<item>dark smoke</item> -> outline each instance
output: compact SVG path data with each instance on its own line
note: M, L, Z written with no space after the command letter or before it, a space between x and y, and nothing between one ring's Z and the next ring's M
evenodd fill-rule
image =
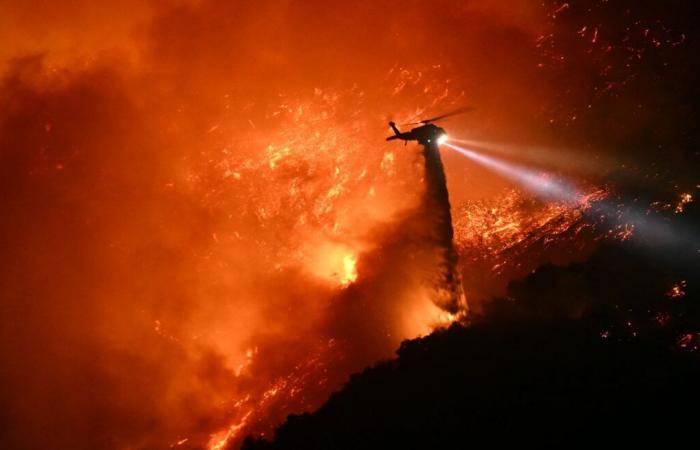
M465 312L466 304L458 262L459 257L454 245L454 234L449 196L444 168L440 155L439 148L435 145L429 145L424 148L423 154L425 159L425 190L420 207L425 215L424 219L435 227L435 232L432 239L440 256L437 265L437 277L434 281L434 288L437 294L436 302L442 308L453 314Z

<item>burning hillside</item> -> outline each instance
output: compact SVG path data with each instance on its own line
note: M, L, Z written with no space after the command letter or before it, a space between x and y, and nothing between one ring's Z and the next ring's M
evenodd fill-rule
M692 96L695 67L686 60L698 44L688 30L696 9L678 3L686 15L659 7L611 6L610 2L462 1L415 2L363 1L344 4L309 2L190 0L171 2L89 2L68 0L42 5L5 1L0 8L0 137L0 304L3 308L0 383L2 449L218 449L238 447L247 434L268 436L287 416L315 410L355 372L391 356L403 342L493 310L489 298L507 294L507 285L550 261L559 265L585 261L604 237L657 236L690 248L697 180ZM386 143L389 120L408 132L414 123L467 105L473 110L439 123L457 143L492 160L492 166L481 165L448 147L428 154L415 144ZM546 198L516 177L492 169L495 165L525 168L550 188L563 179L582 191L573 198ZM691 276L663 280L664 296L679 299L692 296ZM669 216L690 219L684 233L668 233ZM697 344L690 325L678 339L689 349Z
M540 265L549 262L562 264L586 258L602 235L596 227L596 222L587 219L586 213L591 206L590 201L603 199L606 193L597 191L581 198L578 204L568 204L556 202L544 203L517 190L509 190L494 199L475 201L463 204L456 213L456 242L464 261L465 288L470 292L473 306L496 296L504 295L508 281L522 278Z

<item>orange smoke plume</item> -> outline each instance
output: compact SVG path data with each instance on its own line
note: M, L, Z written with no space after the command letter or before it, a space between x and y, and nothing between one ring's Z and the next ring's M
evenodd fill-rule
M1 376L4 421L3 448L191 448L236 446L247 433L268 433L289 414L315 409L354 372L392 354L402 340L425 334L465 314L450 220L445 217L446 190L434 206L436 185L419 149L384 142L387 120L410 121L469 103L479 105L479 114L450 119L449 126L478 134L547 136L527 118L534 103L543 109L557 98L549 83L537 82L535 37L547 25L536 2L432 2L427 16L424 3L363 2L344 5L205 0L173 2L93 3L69 0L36 9L22 2L6 2L0 23L1 50L0 119L0 216L0 294L5 312L1 355L8 363ZM464 162L444 157L459 246L467 249L477 221L491 216L462 218L464 202L496 197L510 184ZM436 280L449 280L450 302L435 301ZM481 273L462 255L466 284ZM556 214L545 208L536 215L550 219Z

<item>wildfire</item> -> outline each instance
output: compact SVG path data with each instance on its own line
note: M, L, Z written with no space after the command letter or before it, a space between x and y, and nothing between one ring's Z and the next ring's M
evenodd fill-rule
M209 450L224 450L226 446L231 440L235 439L244 427L252 413L252 411L248 411L243 417L240 422L230 426L227 430L212 435L208 445Z
M356 263L356 259L355 255L351 254L347 254L343 259L343 266L344 270L342 279L341 280L342 285L346 286L356 281L358 276L357 273Z
M683 298L686 294L685 290L687 286L687 282L684 280L682 280L672 286L670 290L666 294L666 296L671 299L679 299Z
M683 193L680 197L680 198L674 210L675 214L679 214L683 212L685 208L685 206L693 201L693 197L692 194L688 193Z
M574 260L587 251L595 240L592 236L593 225L584 219L584 214L594 201L604 198L606 194L602 191L594 190L575 204L560 202L541 202L517 190L510 189L494 199L469 202L459 205L455 212L455 240L460 252L464 267L465 287L474 301L502 294L508 281L525 275L544 262ZM482 281L485 273L489 282Z
M427 286L434 284L432 257L444 254L412 236L428 218L415 215L425 181L420 148L385 143L386 122L410 123L472 103L478 111L466 121L455 116L444 127L453 135L469 132L499 141L505 136L551 134L550 124L573 123L577 111L558 114L557 107L576 109L580 99L565 101L582 77L541 77L542 70L563 70L568 62L561 23L580 9L580 5L546 1L553 15L538 19L530 2L452 2L426 16L423 7L398 8L390 25L380 13L388 5L367 1L367 9L339 3L331 8L260 2L250 6L206 0L194 2L153 2L134 19L112 14L113 2L100 2L84 16L84 2L46 4L71 14L36 14L18 1L0 32L3 36L1 97L8 106L0 111L3 159L2 233L9 270L0 274L1 297L19 312L32 298L31 337L9 350L23 364L9 365L13 380L26 380L36 398L13 398L13 413L41 409L36 416L54 417L48 405L62 404L77 413L56 417L35 447L75 448L54 442L64 429L86 430L74 417L104 417L107 422L84 436L84 441L119 448L208 447L212 450L234 447L247 434L268 433L288 415L315 409L352 373L392 355L401 342L465 318L466 301L451 309L435 303ZM570 261L583 256L593 240L583 216L589 204L538 201L493 179L489 172L445 159L462 277L470 303L500 293L510 279L522 277L544 262ZM591 59L607 70L585 98L605 96L630 80L642 56L640 40L673 48L686 38L656 22L636 24L625 32L635 40L615 40L599 19L576 25L573 37L593 53ZM25 375L67 359L79 362L58 373L55 392L46 393L45 384ZM71 394L94 375L103 394L97 406ZM436 40L405 30L404 23L418 24ZM638 230L622 224L610 232L623 238ZM107 36L117 16L125 36ZM675 205L679 214L694 198L685 193ZM350 22L364 24L357 36L347 32ZM46 342L46 352L35 352L29 342ZM76 343L70 358L65 358L65 342ZM447 19L457 33L440 33ZM518 78L504 70L516 61ZM127 430L124 423L149 425ZM609 2L594 2L596 12Z

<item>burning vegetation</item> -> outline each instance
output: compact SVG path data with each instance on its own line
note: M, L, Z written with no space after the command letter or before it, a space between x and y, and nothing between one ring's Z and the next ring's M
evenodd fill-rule
M91 5L70 0L45 5L41 12L22 2L6 2L1 19L0 80L0 299L3 308L0 389L3 423L0 446L9 449L234 449L249 435L269 438L288 415L314 412L355 373L395 354L425 354L424 347L471 323L476 340L517 321L526 343L530 320L581 321L600 342L654 341L683 354L694 354L700 345L696 306L697 210L697 145L695 64L687 61L697 48L697 38L690 32L697 9L677 1L674 8L602 1L543 2L438 1L426 17L424 4L363 1L345 5L210 0ZM450 136L481 145L473 150L537 174L547 184L569 179L577 194L563 199L543 198L529 186L447 150L430 154L415 146L384 142L387 121L410 122L469 104L476 109L443 123ZM449 327L422 342L402 343Z

